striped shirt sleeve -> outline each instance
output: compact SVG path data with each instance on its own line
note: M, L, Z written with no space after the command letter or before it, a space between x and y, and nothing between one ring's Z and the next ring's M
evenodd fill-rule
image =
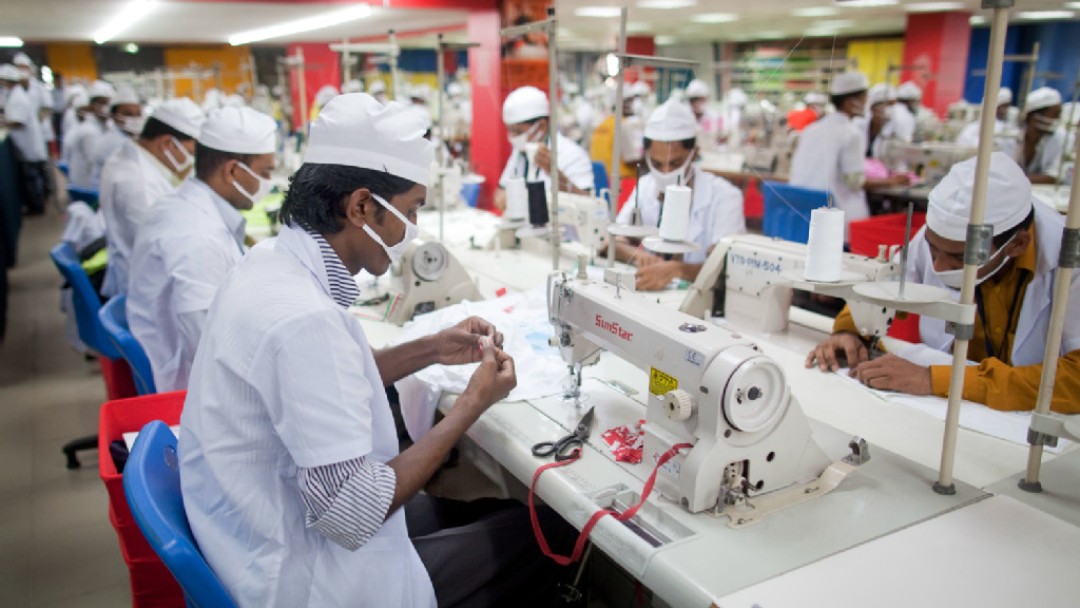
M351 551L359 549L381 528L392 501L396 485L395 471L385 463L370 461L362 457L316 468L299 468L298 481L306 510L306 526L314 529L332 541Z

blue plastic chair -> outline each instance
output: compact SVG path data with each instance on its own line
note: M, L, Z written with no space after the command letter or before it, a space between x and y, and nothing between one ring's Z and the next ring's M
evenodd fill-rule
M186 517L181 493L176 436L164 422L156 420L145 425L138 435L123 471L124 491L134 519L148 542L179 584L189 607L222 608L236 607L234 603L200 552Z
M71 245L65 242L54 247L50 252L50 256L63 277L72 288L76 319L79 336L82 342L100 354L113 360L122 359L120 351L114 346L103 326L99 317L101 302Z
M156 390L150 362L144 350L134 336L130 332L126 317L126 296L119 295L110 299L99 311L99 319L109 339L129 365L131 369L135 383L136 389L139 395L156 394Z
M606 168L603 163L594 161L592 163L594 179L594 192L598 194L610 188L610 184Z
M70 185L66 188L69 196L69 202L80 201L85 202L93 208L97 209L99 205L99 190L91 188L82 188Z
M63 161L57 161L56 165L58 169L65 177L69 176L69 164Z
M764 203L763 232L765 236L776 237L800 243L807 243L809 235L809 221L811 210L828 205L828 192L803 188L777 182L766 181L761 184Z

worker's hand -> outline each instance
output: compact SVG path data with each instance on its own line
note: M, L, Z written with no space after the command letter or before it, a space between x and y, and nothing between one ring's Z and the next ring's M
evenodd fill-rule
M847 332L842 332L833 335L810 352L804 365L808 368L817 365L821 371L838 371L842 366L838 360L837 353L843 353L847 360L847 366L853 368L863 362L869 361L869 351L860 337L855 334Z
M643 247L638 247L634 254L633 261L636 266L641 269L665 262L663 258L647 251Z
M913 363L895 355L887 354L876 359L863 362L853 367L850 372L851 376L857 379L869 388L899 392L914 395L932 395L932 386L930 369Z
M545 144L540 143L535 158L536 165L546 173L549 175L551 174L551 151Z
M887 181L890 185L898 187L905 187L910 185L912 181L910 174L904 173L898 173L887 178Z
M465 364L480 361L482 357L480 345L480 338L485 337L490 338L495 347L501 349L503 342L503 334L497 331L493 325L481 318L472 316L457 324L441 331L434 335L435 347L435 362L440 364L449 365Z
M639 268L636 273L636 289L640 291L654 291L663 289L673 280L679 276L680 266L680 262L674 261L660 261L659 263L655 263Z
M496 209L501 211L505 211L507 202L507 197L506 190L502 188L498 188L494 194L493 203Z
M479 409L474 413L478 415L492 405L506 398L517 384L516 373L513 359L506 353L492 344L490 340L485 338L481 363L471 378L462 396L468 398L467 403Z

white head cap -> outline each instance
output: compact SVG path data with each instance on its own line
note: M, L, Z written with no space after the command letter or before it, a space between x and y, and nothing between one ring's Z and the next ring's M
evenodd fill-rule
M824 105L828 103L828 99L825 94L817 91L813 91L806 94L804 102L808 105Z
M447 94L452 97L457 96L463 95L464 89L461 84L456 82L452 82L447 85Z
M883 83L872 85L868 91L867 107L872 107L877 104L881 103L885 103L888 101L890 86Z
M652 91L652 90L648 83L643 80L638 80L629 86L629 93L628 97L644 97L649 95Z
M644 137L651 140L667 142L680 141L697 138L698 124L691 109L687 103L672 99L657 107L650 115L644 129Z
M418 84L410 88L409 97L412 99L419 99L425 103L429 102L431 94L431 87L426 84Z
M363 83L357 79L350 80L344 85L343 90L344 93L356 93L364 91Z
M1005 153L999 151L993 153L991 157L985 214L985 222L993 226L994 235L1000 234L1018 225L1030 214L1032 207L1031 183L1017 163ZM942 238L953 241L965 241L973 194L976 159L972 158L954 165L946 177L930 192L926 222L927 227Z
M1027 97L1024 110L1027 113L1051 107L1062 104L1062 96L1057 90L1047 87L1042 87L1032 91Z
M693 79L688 85L685 92L687 98L691 99L694 98L707 98L710 94L710 88L703 80L697 79Z
M1011 89L1007 87L1000 87L997 97L997 104L998 106L1011 104L1013 100L1013 93Z
M546 94L538 88L530 86L525 86L514 90L507 97L503 104L503 120L506 125L517 124L541 117L549 117L550 109L548 99Z
M897 90L897 98L902 101L916 101L922 99L922 89L912 81L906 81L899 86Z
M248 107L230 107L213 110L202 125L197 139L200 144L212 149L235 154L270 154L276 151L276 123L271 117Z
M381 80L375 80L368 89L369 93L373 95L386 92L386 88L385 83Z
M834 96L845 95L866 91L869 87L869 83L867 78L862 72L856 71L848 71L834 75L830 84L829 94Z
M140 105L141 103L135 91L130 86L123 86L118 88L115 95L111 99L110 105L114 107L118 105Z
M97 98L104 98L110 100L117 94L113 86L107 82L100 80L95 80L88 89L88 95L91 100Z
M334 85L325 85L319 89L315 96L314 101L317 106L322 107L326 105L333 98L340 94L339 90Z
M190 137L195 138L199 136L201 127L205 120L205 115L201 108L190 99L185 97L165 101L152 111L151 117L162 122L176 130Z
M740 107L744 106L749 100L747 94L740 88L734 88L729 90L725 98L728 105Z
M68 103L76 94L81 93L85 95L87 91L83 85L79 84L72 84L72 85L64 87L63 92L65 103Z
M78 109L89 105L89 98L85 90L77 91L69 100L71 107Z
M886 99L890 102L894 102L898 100L898 95L896 87L886 84Z
M22 76L18 68L11 64L0 65L0 80L15 82L21 80Z
M338 95L324 107L310 127L309 143L303 163L344 165L384 172L421 184L428 183L430 166L434 159L434 144L423 137L427 129L416 112L397 102L382 104L366 93Z
M29 67L33 65L31 60L27 54L23 52L19 52L12 58L12 64L16 66L23 67Z

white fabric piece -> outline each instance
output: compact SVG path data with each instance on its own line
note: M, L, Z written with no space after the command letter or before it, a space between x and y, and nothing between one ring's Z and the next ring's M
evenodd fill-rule
M29 93L19 85L15 85L10 90L4 106L4 119L10 122L20 123L22 127L10 129L10 136L22 159L28 162L41 162L48 158L45 141L34 105Z
M993 226L994 235L998 235L1018 225L1029 215L1032 205L1031 184L1017 163L1001 152L995 152L991 157L984 222ZM974 186L976 159L972 158L956 164L934 189L929 193L926 224L933 232L945 239L965 242Z
M197 140L201 144L212 149L235 154L273 154L277 148L276 142L277 126L275 121L269 116L250 108L230 106L213 111L202 125Z
M21 51L16 53L12 60L12 64L16 66L30 67L33 65L31 60L28 55L24 52Z
M364 91L363 83L360 80L354 79L347 82L344 86L342 92L347 94L350 93L359 93Z
M383 105L369 95L362 93L338 95L327 103L311 126L308 146L304 158L304 163L345 165L386 172L419 184L426 184L434 154L434 144L423 138L426 129L416 114L403 104L393 102Z
M519 374L517 387L507 397L506 401L521 401L559 394L569 371L556 348L549 346L548 340L554 333L548 318L545 292L541 287L528 292L480 302L464 302L417 317L405 326L396 343L403 343L429 335L453 325L473 315L486 319L504 334L503 349L514 358L516 368L528 372ZM439 396L444 393L462 393L479 363L467 365L451 366L434 365L396 383L400 398L405 425L413 439L418 441L432 426Z
M864 132L860 131L845 113L833 112L804 129L792 158L789 181L790 185L830 192L836 207L844 211L848 223L868 217L869 211L865 193L861 188L852 188L847 176L865 176L864 159L866 145Z
M1063 104L1062 95L1055 89L1047 87L1041 87L1030 92L1026 99L1024 110L1027 113Z
M675 99L671 99L655 109L650 115L644 129L644 137L653 140L667 142L681 141L696 138L698 131L698 123L689 105L685 102Z
M912 81L906 81L900 84L896 92L897 98L902 101L919 101L922 97L922 89Z
M190 372L206 315L217 289L244 255L243 232L244 220L239 212L201 180L193 178L184 182L177 191L161 197L148 211L140 226L132 250L127 291L127 318L132 333L145 350L150 361L157 392L187 389Z
M182 133L192 138L198 138L201 127L206 117L202 109L187 97L183 97L166 101L155 107L150 116L160 121Z
M390 514L377 533L353 553L305 525L306 512L297 478L299 468L313 468L360 458L386 463L399 453L393 418L371 349L359 323L331 299L325 266L315 240L302 230L285 226L280 235L254 248L217 291L193 367L181 423L179 444L180 476L186 514L204 557L239 606L382 606L435 608L436 602L430 579L409 538L403 509Z
M132 139L130 135L119 128L114 122L110 120L104 134L94 139L90 152L92 167L92 179L93 183L99 183L101 174L105 164L111 156L122 147L124 143Z
M514 90L507 97L503 104L502 111L503 122L507 125L519 124L537 118L549 116L550 112L549 100L546 94L538 88L530 86L525 86Z
M722 178L696 167L694 172L690 227L688 239L700 245L700 249L684 254L683 260L688 263L704 263L709 249L727 235L746 233L742 191ZM617 216L616 223L629 224L636 200L640 210L643 225L657 226L660 220L662 207L659 200L659 187L651 174L646 174L639 180L637 188L632 192Z
M849 94L867 90L869 87L869 83L865 74L857 71L847 71L833 76L829 89L830 95L836 96Z
M594 177L591 159L586 151L570 139L559 133L558 138L558 164L560 175L564 175L577 188L585 190L594 188ZM525 151L514 151L510 156L500 178L500 187L504 187L505 181L513 177L525 177L527 181L541 181L550 182L550 176L538 167L527 162Z

